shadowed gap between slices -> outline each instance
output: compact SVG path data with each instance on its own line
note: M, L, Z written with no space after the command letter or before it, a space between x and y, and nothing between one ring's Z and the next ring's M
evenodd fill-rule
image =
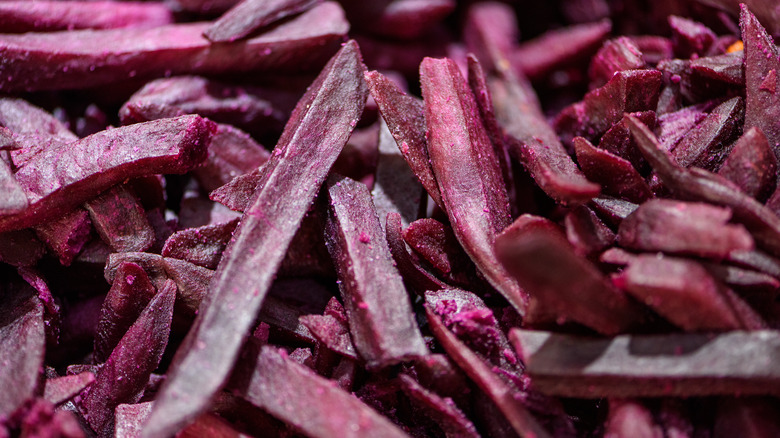
M300 223L337 156L346 143L363 110L368 92L363 75L365 71L357 44L353 41L346 44L329 62L299 102L263 172L254 197L225 251L211 283L210 293L202 304L194 325L174 359L168 379L161 390L154 409L141 436L152 437L171 435L208 408L211 399L227 379L239 352L244 335L255 319L273 278Z

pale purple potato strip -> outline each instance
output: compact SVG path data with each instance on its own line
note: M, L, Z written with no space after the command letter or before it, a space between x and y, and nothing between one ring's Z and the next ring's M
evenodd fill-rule
M740 13L740 25L744 47L745 92L746 97L744 130L754 127L759 127L767 137L769 144L776 156L780 160L780 128L776 122L780 117L780 94L778 94L778 74L780 74L780 53L771 36L766 31L753 13L743 4Z
M228 222L208 225L196 228L189 228L175 232L166 240L161 252L162 256L180 259L210 269L216 269L223 252L240 220L235 219Z
M19 98L5 97L0 100L0 125L10 129L14 134L36 138L40 140L45 140L51 137L61 142L71 142L79 139L64 124L50 113ZM16 165L21 167L20 163L15 161ZM28 6L31 2L25 2Z
M423 103L417 98L407 95L402 91L389 79L380 73L372 70L365 75L371 91L371 95L377 103L380 112L397 144L399 149L417 178L436 204L444 209L444 204L441 199L441 194L433 172L427 150L426 129Z
M47 379L44 387L43 398L55 405L59 405L73 398L95 381L95 376L92 372L87 371L74 375L68 375L51 379Z
M644 321L643 309L612 284L593 263L579 256L561 231L549 220L524 214L496 238L495 246L498 259L528 293L532 298L532 308L535 314L554 312L557 318L567 318L587 326L602 334L611 335L628 331L640 325Z
M99 236L117 252L142 252L148 249L154 244L155 238L154 231L147 219L145 211L133 191L125 185L119 185L111 188L83 204L89 213L93 225Z
M386 227L383 220L389 213L394 212L400 214L403 226L406 227L419 216L421 203L425 194L422 186L414 173L404 158L384 119L380 119L379 144L379 155L374 186L371 192L376 212L383 229Z
M455 63L448 59L438 60L427 57L420 66L422 93L424 98L426 122L428 129L428 149L432 165L454 233L465 250L488 280L517 310L521 315L525 313L528 302L528 297L497 261L492 246L495 235L509 225L510 217L506 191L496 156L479 115L474 97Z
M400 275L393 265L392 257L366 186L349 178L332 176L327 182L330 210L326 231L328 247L339 275L339 286L347 314L350 332L358 353L367 363L367 367L384 367L428 354L424 341L414 319L410 301Z
M343 38L349 28L340 6L333 2L325 2L301 15L254 38L237 44L214 45L201 35L210 23L173 24L150 29L90 30L0 36L0 55L5 61L0 67L0 92L10 92L89 87L123 81L129 78L161 76L165 74L214 74L228 72L269 71L299 71L320 65L324 55L331 52L322 47L335 44Z
M43 307L34 290L25 284L5 282L0 292L3 305L0 309L0 357L2 357L2 366L0 370L0 401L0 417L8 418L24 401L33 396L38 383L40 373L44 363L45 339L43 313Z
M780 357L780 332L770 330L746 331L732 331L721 334L695 333L656 335L622 335L608 339L601 339L512 328L509 337L526 367L531 383L531 388L550 395L591 399L609 397L657 397L727 395L780 394L780 370L776 365Z
M337 387L333 382L318 375L310 369L288 358L286 352L267 346L262 348L257 360L257 365L243 397L248 401L264 410L312 438L356 438L368 436L380 438L400 438L409 437L405 433L386 418L366 405L353 395Z
M256 187L261 178L261 174L265 165L263 165L251 171L236 177L232 180L224 185L216 189L209 194L210 199L223 205L233 211L243 212L251 202Z
M765 201L774 190L776 186L776 178L778 167L777 159L764 134L759 127L752 127L745 132L735 144L719 170L718 174L732 181L746 193L760 201Z
M678 201L666 199L653 199L642 204L620 224L616 241L624 248L647 252L662 251L668 253L690 255L706 258L725 259L732 251L748 251L754 248L753 239L743 225L728 223L732 216L730 209L709 204Z
M488 82L495 107L496 118L507 136L509 153L525 167L538 185L546 194L559 202L577 204L585 202L598 195L600 191L600 186L587 180L585 176L570 157L558 137L545 118L539 105L535 93L523 86L522 82L509 71L505 71L502 78L494 78Z
M408 397L415 408L421 410L441 428L447 438L479 438L480 436L471 420L465 415L451 399L443 397L425 388L416 380L407 374L398 375L402 392Z
M82 400L81 409L87 422L100 435L105 428L112 426L115 408L121 403L134 402L134 398L146 385L151 374L158 366L168 342L177 288L174 282L170 280L155 295L115 347L105 364L97 371L95 380Z
M145 270L138 264L131 262L122 262L117 269L112 285L102 305L99 320L95 331L94 348L93 356L95 363L102 363L108 358L111 352L157 292Z
M689 332L702 331L723 331L755 328L745 326L738 316L725 296L725 287L717 282L703 267L694 261L680 258L642 254L629 263L628 267L619 274L613 277L613 283L650 307L671 322Z
M221 42L230 42L242 39L260 29L285 18L305 11L316 5L321 0L242 0L224 14L202 33L209 40L216 43Z
M480 358L447 329L439 317L430 309L426 308L426 315L434 335L447 353L464 372L494 403L520 437L529 438L542 438L551 436L537 421L522 403L515 395L513 390Z
M4 193L0 201L0 215L6 215L18 213L24 211L28 205L28 201L24 191L16 180L8 163L4 160L0 158L0 193Z
M262 174L253 199L225 251L212 281L207 299L202 305L194 325L175 357L166 382L161 389L155 408L144 430L144 437L171 436L208 408L211 398L225 382L238 355L244 336L255 319L273 278L284 257L288 246L333 163L346 143L363 110L368 92L363 76L365 71L357 44L351 40L329 62L299 102Z
M45 243L53 255L56 255L63 266L69 266L91 238L92 224L87 211L82 208L78 208L54 220L42 224L33 228L36 235L41 241Z
M76 1L61 2L57 1L38 0L33 2L29 1L0 1L0 32L7 33L40 32L80 29L100 29L162 26L173 22L173 13L167 5L160 3L144 2Z
M780 218L768 208L743 192L734 184L722 177L697 168L685 169L676 164L660 145L652 132L641 122L634 117L629 115L627 119L629 128L643 154L665 184L675 195L684 199L707 202L731 208L735 222L742 223L751 232L757 245L775 254L780 254Z
M12 230L33 226L58 217L103 191L129 178L164 173L183 173L189 171L205 159L209 140L214 128L214 123L197 116L183 116L103 131L72 143L41 151L14 175L23 188L30 202L29 207L20 213L0 216L0 230Z

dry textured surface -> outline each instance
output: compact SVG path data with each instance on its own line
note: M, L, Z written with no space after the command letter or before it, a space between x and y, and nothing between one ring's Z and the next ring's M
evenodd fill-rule
M530 3L481 0L193 0L0 1L0 365L0 437L364 437L627 437L710 438L780 436L780 215L779 10L774 0L684 0L680 1L562 0Z

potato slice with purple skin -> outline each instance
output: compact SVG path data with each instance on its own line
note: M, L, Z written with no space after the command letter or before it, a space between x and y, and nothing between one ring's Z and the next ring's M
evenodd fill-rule
M257 358L257 366L243 394L245 399L313 438L355 438L367 436L383 438L405 438L409 436L386 418L366 405L353 395L339 388L331 381L315 374L312 370L289 359L284 351L265 345Z
M145 270L138 264L131 262L122 262L117 269L114 280L101 308L100 317L95 333L94 348L94 362L100 363L106 360L111 352L148 304L155 294L156 290Z
M63 266L69 266L91 238L92 224L87 211L81 208L77 208L55 220L41 224L33 228L36 235L41 241L45 243L51 252L56 255Z
M301 13L311 8L319 2L319 0L242 0L224 14L202 33L209 40L216 43L231 42L245 38L254 32L290 16Z
M697 168L685 169L676 164L660 145L652 132L640 121L629 115L627 120L630 130L643 154L667 187L677 196L683 199L706 202L731 208L735 222L742 223L751 232L757 245L775 254L780 254L780 218L768 208L743 192L734 184L720 176Z
M214 74L226 72L271 71L299 71L319 65L331 51L322 47L336 45L346 34L348 26L340 6L334 2L326 2L297 17L245 42L215 46L201 35L210 23L175 24L148 29L134 29L35 33L0 36L0 53L5 61L0 68L0 91L10 92L89 87L119 82L128 78L162 76L166 74Z
M454 233L465 250L488 280L517 310L520 314L524 314L528 303L527 296L496 260L492 246L495 235L509 224L510 216L506 191L496 156L479 115L474 97L454 61L447 59L440 60L426 58L420 66L422 92L425 104L426 124L428 128L428 150L431 162Z
M362 62L357 44L353 41L346 44L329 62L299 102L269 161L265 165L253 199L225 251L212 281L208 298L202 305L194 326L177 353L166 381L161 390L154 410L143 432L143 436L153 437L173 434L208 408L211 398L225 382L238 355L244 334L255 319L273 278L301 221L335 160L346 143L363 110L368 92L363 76L366 70Z
M427 149L426 130L423 103L415 97L406 95L389 79L377 71L371 71L365 75L372 95L377 104L382 115L404 158L422 185L437 205L445 209L441 198L441 194L432 169Z
M135 402L134 398L146 385L152 372L157 368L167 345L170 332L177 287L173 281L169 280L147 305L113 350L104 365L97 371L95 380L80 403L81 410L90 426L100 435L108 427L113 427L114 411L120 403Z
M669 321L689 332L702 331L723 331L756 328L746 326L740 319L725 296L725 287L712 278L704 268L693 260L642 254L629 263L628 267L619 274L613 277L613 283L653 309Z
M649 252L662 251L667 253L688 255L723 260L733 251L751 251L754 246L753 239L743 225L729 223L733 213L727 208L718 207L710 204L685 202L665 199L653 199L642 204L620 224L616 241L624 248Z
M498 377L489 366L447 329L439 317L431 310L426 307L426 314L433 333L436 338L442 345L448 354L468 376L494 402L496 406L509 422L514 430L520 437L535 438L551 437L551 435L543 428L514 394L511 388Z
M594 147L588 140L582 137L574 137L573 142L578 162L583 172L589 180L601 184L605 193L624 198L632 202L642 202L654 196L651 189L642 177L629 161L611 153L604 149Z
M167 5L154 3L98 1L74 1L70 2L48 1L5 1L0 4L0 32L5 33L46 32L62 30L85 29L101 29L143 27L154 27L170 24L174 21L172 11Z
M776 186L776 178L778 166L777 159L765 136L759 127L753 127L746 131L735 144L717 173L733 182L748 195L761 202L766 200L774 190Z
M55 218L103 191L129 178L162 173L183 173L189 171L205 159L209 142L215 124L198 116L183 116L176 118L156 121L103 131L72 143L58 145L54 148L44 150L37 154L15 174L17 180L25 191L30 204L28 208L19 213L0 216L0 230L12 230L33 226ZM142 149L137 145L146 145Z
M780 333L772 330L746 331L732 331L721 334L697 333L653 335L623 335L608 339L601 339L539 331L511 329L509 338L524 363L531 382L531 388L550 395L591 399L609 397L656 397L766 394L776 395L780 393L780 371L776 365L780 357Z
M744 47L745 93L746 97L744 130L755 126L761 128L776 156L780 160L780 130L776 122L780 117L780 96L778 88L777 77L780 72L780 53L772 38L746 5L742 3L740 14L740 25Z
M330 208L325 230L328 248L339 275L339 287L348 317L349 327L356 349L369 367L384 367L426 355L428 351L419 329L414 321L412 308L401 277L393 265L391 255L367 188L362 184L344 177L334 175L328 179L327 184ZM393 306L387 307L386 302L393 302Z
M84 205L99 236L117 252L142 252L148 249L154 244L155 234L138 199L128 186L120 185L111 188L88 201Z
M44 363L45 341L43 314L43 308L34 290L27 285L19 282L11 282L6 279L0 287L0 296L4 305L0 308L0 355L3 359L3 366L0 370L0 385L3 389L0 393L0 416L7 418L26 400L34 395Z
M568 318L587 326L603 334L610 335L628 331L640 325L644 319L643 309L622 292L614 287L608 279L604 277L595 265L577 254L557 227L546 219L524 215L497 237L495 244L497 257L530 295L535 305L533 309L541 315L552 310L560 318Z

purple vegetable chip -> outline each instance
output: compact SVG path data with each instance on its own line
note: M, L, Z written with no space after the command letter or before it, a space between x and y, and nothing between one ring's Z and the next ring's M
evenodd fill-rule
M95 381L95 375L90 372L84 372L74 375L67 375L62 377L50 378L46 380L43 393L43 398L55 405L60 405L72 399Z
M386 237L390 251L397 268L402 276L404 281L413 291L419 295L423 295L427 290L437 290L448 286L423 267L409 252L405 243L403 234L402 223L400 215L396 213L388 213L386 220Z
M415 324L411 307L402 279L393 265L391 256L369 194L365 186L347 178L333 176L327 182L330 212L326 228L328 247L339 275L341 293L347 312L350 331L357 350L369 367L382 367L427 354L427 349L418 328ZM395 304L389 308L383 304L389 301Z
M713 171L718 169L730 151L731 142L736 138L742 117L743 106L741 98L735 97L723 103L715 108L684 136L672 149L672 155L679 165L685 167L695 166Z
M33 396L38 385L39 375L44 365L45 337L44 330L43 309L39 299L33 289L26 285L4 281L0 290L3 305L0 309L0 356L4 365L0 369L0 385L3 389L0 393L0 417L7 417L22 405L24 401Z
M615 239L615 233L600 220L592 210L585 206L577 206L566 215L565 220L566 235L569 242L577 253L585 257L589 257L600 252L605 250L612 245Z
M697 333L654 335L622 335L608 339L600 339L538 331L511 329L509 337L525 365L533 388L545 394L567 397L590 398L617 397L655 397L723 395L777 394L780 390L780 376L775 366L780 340L777 331L763 330L750 332L732 331L721 334Z
M605 193L626 199L632 202L640 203L654 196L651 189L639 173L629 161L611 153L604 149L594 147L588 140L582 137L575 137L573 141L578 163L588 179L601 185Z
M57 217L101 192L129 178L160 173L182 173L190 170L205 158L207 146L214 124L198 116L183 116L178 118L150 122L104 131L74 142L41 151L14 174L30 200L29 208L19 213L0 216L0 230L19 229L39 224ZM144 149L136 147L140 143L148 144Z
M287 17L295 15L305 11L317 4L320 0L273 0L269 1L259 0L241 0L202 33L209 40L216 43L223 42L231 42L245 38L256 31L275 23Z
M46 32L62 30L85 29L101 29L147 27L155 27L173 23L173 14L167 5L149 2L129 2L117 3L109 1L80 1L64 2L43 0L33 3L25 1L7 1L0 4L0 32L5 33Z
M744 51L738 51L719 55L703 57L691 60L690 66L694 75L699 75L707 79L719 81L728 84L741 86L745 84L745 77L743 65Z
M780 69L780 54L773 40L746 5L742 4L740 15L740 25L744 47L745 92L746 93L744 130L754 127L760 128L766 136L770 145L776 156L780 158L780 130L775 122L780 118L780 97L777 93L777 76Z
M777 159L765 136L759 127L753 127L746 131L734 145L731 151L718 171L718 174L732 181L744 192L760 201L765 201L775 189L778 166Z
M478 438L480 436L471 420L465 415L451 399L442 397L424 387L413 378L406 374L400 374L399 378L402 391L407 395L415 408L421 410L438 425L447 437L460 438Z
M111 353L106 362L97 372L95 380L80 403L82 412L89 425L97 432L102 434L107 427L113 429L114 409L121 403L135 402L136 395L144 389L152 372L159 364L168 341L177 289L175 283L169 280L152 299L133 324L127 331Z
M37 239L34 233L28 229L4 232L0 233L0 261L13 266L22 267L34 266L46 253L46 249L43 243Z
M627 217L637 209L638 205L632 202L603 195L593 199L589 205L597 214L611 226L616 227Z
M489 72L507 68L501 64L508 64L508 58L512 50L516 46L519 35L519 31L515 12L509 4L490 2L478 2L469 7L463 32L466 45L469 51L475 54Z
M165 257L177 258L210 269L216 269L223 253L239 221L237 218L232 221L195 228L190 228L175 232L166 240L161 253Z
M85 433L79 421L72 411L56 409L53 404L41 398L31 398L21 406L5 424L8 428L0 426L0 432L7 436L42 437L81 438L85 438Z
M193 171L194 176L205 190L212 191L230 182L237 177L258 168L267 161L270 154L246 133L229 125L219 124L210 144L208 156L204 164Z
M86 87L119 82L128 78L161 76L166 73L211 74L229 71L299 71L320 64L324 54L332 53L322 46L333 45L342 39L348 28L341 8L335 2L325 2L301 15L245 42L215 46L201 35L210 24L206 23L175 24L147 29L133 29L16 34L0 37L0 52L6 61L0 68L0 90L7 92Z
M362 31L391 39L398 39L411 40L422 37L440 22L456 8L456 2L452 0L397 0L365 2L359 0L343 1L351 23Z
M750 251L754 245L752 237L742 225L728 223L733 214L729 209L702 203L693 203L661 199L653 199L643 204L620 224L617 241L622 247L644 251L661 251L674 254L684 254L707 258L724 259L733 251Z
M113 187L88 201L84 205L99 236L117 252L142 252L148 249L154 244L155 238L154 230L149 223L142 205L129 187L125 185L121 185Z
M211 192L209 196L210 199L234 211L242 212L249 206L254 194L256 186L260 182L263 169L262 165L256 169L236 177L229 182Z
M644 319L642 309L621 291L615 288L592 263L577 254L559 229L546 219L524 215L498 236L495 245L497 257L532 298L533 316L540 320L546 312L554 312L559 321L565 318L581 323L603 334L610 335L628 331L641 324Z
M657 121L658 127L655 126L655 120L652 124L644 120L640 120L650 128L659 132L658 139L667 151L672 149L701 121L707 116L707 112L713 105L712 100L704 103L682 108L672 112L668 112L659 116ZM626 133L629 133L628 128L627 119L624 117L623 121Z
M355 360L359 360L357 352L351 338L347 321L342 321L331 315L326 314L324 315L307 315L299 318L300 322L307 328L318 341L323 343L327 348L343 356Z
M608 82L614 74L621 71L646 68L646 64L642 52L633 40L627 37L620 37L605 42L596 54L591 61L588 72L591 83L591 88L596 88L602 86Z
M631 135L628 128L626 117L625 115L621 120L604 133L599 142L598 147L629 161L632 165L640 174L645 175L648 170L648 166ZM654 129L657 125L656 115L654 111L634 112L634 116L650 127Z
M428 148L433 168L454 233L465 250L488 280L522 314L526 313L527 297L517 284L496 261L492 246L494 236L508 225L510 217L506 192L497 159L484 127L479 119L475 99L453 61L428 58L421 65L421 82L426 112L426 123L428 127Z
M694 261L670 257L658 257L654 255L640 255L630 263L628 267L612 279L616 285L650 307L671 322L687 331L722 331L759 328L743 322L733 308L728 298L726 288L718 282L700 265Z
M92 223L86 210L79 208L70 212L55 220L34 227L34 231L36 235L48 248L51 252L59 258L60 263L64 266L69 266L77 255L80 253L91 237Z
M307 436L319 438L337 438L370 436L375 437L406 437L407 435L387 419L369 407L351 394L335 386L333 382L317 375L311 370L289 359L285 352L267 346L262 348L257 360L257 366L244 393L245 399L287 423L304 432Z
M512 51L509 57L512 67L534 81L542 79L553 71L569 66L589 57L596 52L610 32L612 26L608 18L597 22L581 24L548 31L535 39L523 42Z
M208 298L204 303L193 328L174 359L168 379L161 390L156 406L144 431L144 436L156 436L174 433L208 407L209 400L225 382L238 354L244 333L255 319L272 280L297 229L331 166L346 143L362 112L368 92L363 76L365 71L356 42L349 42L332 58L298 104L271 158L266 164L252 201L226 249L211 283Z
M672 30L672 40L674 47L675 54L679 57L684 58L693 58L709 54L716 42L717 36L713 31L701 23L687 18L671 15L668 19L669 26Z
M0 202L0 215L7 215L22 212L28 205L28 201L23 189L16 180L8 163L4 160L0 158L0 190L4 194Z

